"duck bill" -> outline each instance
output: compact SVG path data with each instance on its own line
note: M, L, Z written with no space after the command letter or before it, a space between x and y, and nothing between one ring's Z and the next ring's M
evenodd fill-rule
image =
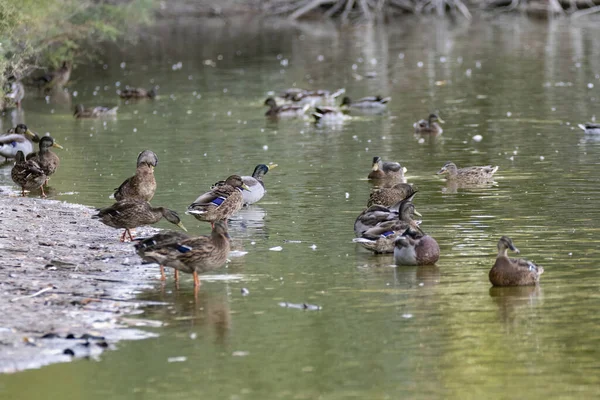
M268 170L270 170L277 167L279 165L277 164L270 164L268 165L267 166Z
M176 225L179 227L186 232L187 232L187 230L181 222L180 222Z
M379 169L379 164L377 163L373 163L372 170L373 171L378 171Z
M510 250L511 250L517 254L521 253L520 252L520 250L513 245L510 246Z
M445 121L443 120L439 117L438 116L437 121L440 123L445 123Z
M245 190L250 192L252 191L249 187L249 186L244 183L241 186L241 188Z
M446 173L446 169L444 168L440 169L436 174L442 174Z
M422 217L422 213L421 215L418 211L414 210L413 211L413 212L416 216L421 217Z
M39 142L39 138L38 134L34 132L29 129L28 128L24 134L28 137L33 141L35 142Z
M58 143L54 142L52 146L53 147L55 147L60 149L64 149L63 146L59 145Z

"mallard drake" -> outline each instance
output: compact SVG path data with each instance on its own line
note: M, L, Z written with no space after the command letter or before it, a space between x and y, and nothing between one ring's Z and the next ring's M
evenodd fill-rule
M339 124L344 122L349 117L336 108L332 107L326 107L315 107L315 112L311 114L315 118L315 123L334 124Z
M126 229L121 237L121 241L125 241L126 233L132 241L133 239L130 229L159 222L163 217L168 221L178 226L185 231L188 231L182 224L178 215L175 211L162 207L154 207L149 203L145 201L132 199L128 199L119 201L108 207L101 209L97 209L98 213L91 218L98 219L103 223L108 226L119 229Z
M10 83L9 91L7 92L5 96L8 100L9 107L13 103L15 107L19 108L21 107L21 103L25 95L25 91L24 86L20 81L15 80Z
M223 185L216 186L210 191L199 196L188 208L186 213L194 216L196 219L213 223L220 220L226 220L240 209L243 205L243 199L242 190L252 191L243 181L239 175L233 175L228 177Z
M271 164L267 165L263 164L258 164L254 170L252 176L242 176L242 180L249 190L242 190L243 201L243 205L250 205L255 203L263 198L266 192L263 180L263 176L272 169L278 166L277 164Z
M418 121L413 124L414 130L415 128L415 133L422 134L440 134L444 131L438 123L438 122L443 123L445 122L435 113L431 113L427 120L423 119Z
M341 107L344 107L358 109L385 109L388 103L391 99L391 97L385 97L379 96L374 96L366 97L353 101L347 96L342 99Z
M578 127L583 130L586 134L600 135L600 124L590 123L586 123L585 125L583 124L578 124Z
M63 61L60 67L56 70L43 75L39 77L34 79L38 86L48 91L54 88L61 88L69 81L72 68L72 61Z
M172 242L165 245L154 244L147 247L143 244L149 241L152 242L153 238L147 239L136 245L139 254L145 260L155 262L162 266L166 266L176 269L174 270L193 274L194 278L194 287L200 286L200 281L198 274L210 271L218 268L225 264L230 250L230 242L225 221L216 221L213 225L211 235L207 236L192 237L182 240Z
M491 165L485 166L477 166L461 168L459 169L454 163L449 161L437 172L438 175L443 174L448 174L447 180L452 181L459 181L465 183L472 183L474 184L491 181L495 172L498 170L498 166L491 167Z
M105 117L109 116L112 117L117 115L118 106L110 108L108 107L98 106L89 108L85 108L82 104L77 104L74 109L74 114L73 114L76 119L95 118Z
M46 197L43 189L43 185L47 178L40 166L34 160L26 160L23 151L17 151L15 164L11 171L11 177L14 182L21 187L21 192L22 196L25 196L25 190L32 190L40 188L42 193L42 197Z
M355 220L354 227L355 237L361 237L364 233L364 232L381 224L391 221L395 221L400 219L400 206L405 202L411 202L417 192L389 207L376 204L365 209Z
M354 242L359 243L367 249L376 253L390 253L394 252L395 242L396 238L404 233L408 229L423 234L419 226L419 222L413 219L413 215L422 216L416 211L414 206L410 200L404 200L400 202L398 219L396 219L382 222L364 232L360 238L353 239Z
M39 152L29 154L27 157L28 160L31 159L37 162L46 175L47 176L46 183L51 175L55 173L58 168L60 164L60 160L58 156L53 152L49 149L52 147L63 149L63 147L54 141L53 137L45 136L40 139L39 146Z
M404 179L405 168L402 167L400 163L387 161L383 162L380 157L373 157L372 167L371 171L368 176L368 179L373 180L390 180L403 181Z
M154 174L154 169L158 163L158 157L152 150L146 150L138 154L136 171L135 175L125 180L119 187L115 189L114 198L118 201L126 199L135 199L147 201L151 201L156 191L156 182Z
M149 90L142 88L133 88L127 87L119 92L119 96L124 99L142 99L146 98L153 99L156 97L158 87L154 87Z
M308 104L301 106L286 104L278 106L274 98L270 97L265 100L264 105L269 106L269 110L265 114L266 116L271 118L284 117L294 117L303 116L310 107L310 105Z
M6 159L15 158L18 151L21 151L26 156L33 152L33 142L39 143L40 139L38 135L27 128L27 126L23 124L19 124L14 128L9 130L7 133L0 136L0 155Z
M436 240L429 235L418 232L408 228L404 233L395 239L394 258L394 263L397 265L430 265L434 264L439 260L440 250L439 246Z
M409 197L413 196L416 192L412 185L405 183L399 183L390 188L385 188L374 190L371 194L367 203L367 208L377 204L389 207Z
M512 239L506 236L502 236L499 241L497 246L498 250L498 254L495 263L489 273L489 279L493 286L524 286L535 285L539 282L540 276L544 271L543 267L537 265L530 261L523 259L508 258L507 251L509 249L519 254L520 252L513 244Z

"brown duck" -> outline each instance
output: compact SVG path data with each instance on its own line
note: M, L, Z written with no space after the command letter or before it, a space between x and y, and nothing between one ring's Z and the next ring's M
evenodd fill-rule
M188 208L186 213L194 216L196 219L213 223L220 220L226 220L243 207L243 199L242 190L246 190L251 191L239 175L233 175L228 177L223 185L216 186L210 191L199 196Z
M448 181L454 181L469 184L477 184L492 181L494 173L498 170L498 166L491 167L491 165L485 166L477 166L461 168L459 169L454 163L449 161L437 172L438 175L447 174Z
M156 96L157 87L147 90L143 88L132 88L128 87L119 92L119 96L124 99L142 99L146 98L150 99L154 99Z
M502 236L498 243L498 254L495 263L489 273L489 279L493 286L526 286L538 284L541 275L544 271L543 267L537 265L530 261L523 259L509 258L507 255L508 248L518 254L521 252L513 245L512 239L506 236Z
M367 208L377 204L389 207L411 196L417 192L412 185L405 183L399 183L390 188L385 188L374 190L371 194L367 203Z
M137 252L145 260L155 262L162 266L167 266L186 273L192 273L194 277L194 287L198 287L201 284L198 275L218 268L225 264L230 250L230 242L225 221L216 221L213 225L211 235L207 236L192 237L182 240L173 240L166 244L161 245L159 241L149 238L136 245Z
M11 177L14 182L21 187L21 192L22 196L25 196L25 190L41 189L42 197L47 197L43 189L43 185L46 181L47 177L36 161L32 160L26 160L23 152L19 150L16 154L16 163L11 171Z
M405 171L399 162L382 161L380 157L373 157L372 169L368 176L368 179L373 180L389 180L404 181L404 173Z
M27 160L34 160L44 172L47 177L45 184L47 185L48 180L57 170L60 164L60 158L53 152L49 149L52 147L63 149L63 147L54 141L53 137L45 136L40 139L39 146L39 151L36 153L32 153L27 156Z
M146 201L151 201L155 193L157 185L154 174L154 169L158 163L158 157L152 150L145 150L138 155L137 162L137 166L135 175L125 180L119 187L115 189L114 198L118 201L126 199L136 199Z
M98 219L103 223L108 226L119 229L125 229L120 241L124 241L127 233L131 241L133 239L130 229L159 222L163 217L168 221L187 231L181 222L179 216L175 211L162 207L153 207L149 202L138 200L128 199L119 201L108 207L102 209L98 209L98 214L93 216L94 219Z

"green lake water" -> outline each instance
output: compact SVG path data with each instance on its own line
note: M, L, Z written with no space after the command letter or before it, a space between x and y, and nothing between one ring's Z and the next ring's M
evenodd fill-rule
M166 286L143 292L142 298L170 303L146 309L143 318L164 321L156 339L119 343L117 351L105 352L98 361L83 360L0 377L0 398L5 399L368 399L594 398L600 396L600 240L599 179L600 137L586 136L576 125L600 115L600 20L539 22L511 17L482 19L468 24L428 20L402 20L388 27L337 28L316 24L263 23L251 19L227 23L220 20L161 22L134 45L108 46L98 61L74 70L68 96L26 95L22 113L4 116L3 130L17 120L42 134L48 132L62 145L60 168L51 181L51 198L97 206L109 206L111 190L134 172L137 153L152 148L160 158L155 172L159 187L153 202L181 212L214 182L234 173L250 175L256 164L273 162L280 165L264 177L268 193L261 202L240 212L229 224L235 249L249 252L204 278L198 299L194 300L191 276L185 276L178 291L169 276ZM408 180L420 190L413 203L423 216L422 228L438 241L442 256L435 267L394 267L391 255L375 256L352 243L354 219L366 205L371 186L366 178L375 155L404 164ZM317 127L309 120L265 121L263 102L269 92L294 86L334 90L343 87L351 98L377 94L393 97L386 114L377 116L357 116L336 127ZM486 275L494 262L497 242L501 235L511 236L522 255L546 268L539 287L492 289ZM499 165L494 185L468 189L450 187L434 173L449 159L460 165ZM72 107L76 104L120 106L115 120L73 120ZM446 123L440 137L415 137L411 124L437 110ZM125 86L159 87L159 99L128 104L117 97L116 89ZM193 234L207 234L210 226L184 214L183 222ZM306 303L323 307L317 311L280 307L281 302ZM10 165L0 168L0 186L11 186ZM171 357L186 357L184 362L168 362Z

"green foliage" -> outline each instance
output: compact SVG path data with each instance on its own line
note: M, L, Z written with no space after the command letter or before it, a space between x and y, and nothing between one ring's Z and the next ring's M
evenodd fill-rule
M65 61L89 58L94 51L96 43L103 41L113 41L123 36L127 37L140 25L150 22L157 0L34 0L0 1L0 73L0 93L4 85L6 77L12 73L22 77L36 68L55 68Z

